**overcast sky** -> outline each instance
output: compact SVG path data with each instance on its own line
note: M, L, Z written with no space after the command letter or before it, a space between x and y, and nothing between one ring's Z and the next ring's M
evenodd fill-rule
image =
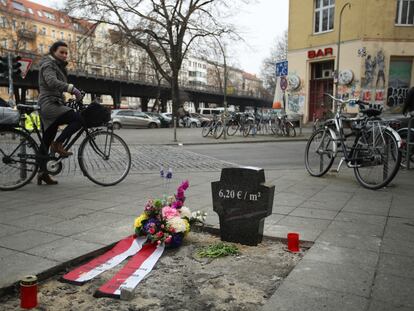
M242 8L239 12L235 12L234 22L239 26L243 36L251 47L242 44L236 49L238 54L233 56L232 62L237 63L245 71L255 74L259 74L262 61L269 54L276 37L281 36L284 31L288 26L288 0L253 0L251 4ZM52 7L58 7L64 0L29 0L31 1Z

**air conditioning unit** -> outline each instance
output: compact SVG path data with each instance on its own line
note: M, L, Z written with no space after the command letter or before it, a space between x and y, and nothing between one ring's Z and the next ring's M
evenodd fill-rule
M322 70L322 78L332 78L333 76L333 71L330 69L324 69L326 70Z

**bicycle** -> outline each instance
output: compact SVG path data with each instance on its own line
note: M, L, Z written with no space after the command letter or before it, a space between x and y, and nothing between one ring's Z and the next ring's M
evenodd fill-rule
M229 120L227 126L227 134L228 136L232 136L236 134L239 130L243 135L245 137L247 137L250 131L250 125L253 123L249 118L247 113L243 113L241 114L234 114Z
M329 94L324 94L331 98L336 104L336 112L334 118L326 121L324 127L317 130L312 134L307 143L305 153L305 166L309 174L316 177L320 177L326 174L330 169L338 153L343 154L336 170L338 173L344 161L347 166L354 169L354 174L357 180L363 187L374 190L384 187L390 183L397 174L401 160L401 139L397 132L388 126L384 125L381 120L377 117L383 111L358 100L352 99L344 100L333 97ZM345 105L353 100L359 107L362 114L362 118L347 118L342 115L342 111ZM344 133L343 121L351 121L351 132L347 134ZM346 145L346 138L354 136L351 146Z
M18 124L0 125L0 190L15 190L29 183L38 172L40 161L46 161L47 174L58 175L63 169L62 161L66 158L52 153L48 154L42 145L43 139L39 129L34 122L34 128L31 133ZM96 184L103 186L110 186L118 184L128 175L131 165L131 156L129 148L122 138L114 133L112 123L100 124L103 126L90 128L84 123L81 128L75 135L64 143L64 149L69 150L84 133L85 136L78 147L78 163L83 175ZM20 124L24 124L24 115L40 110L39 106L19 104L17 108L20 115ZM67 105L80 112L86 108L81 101L70 100ZM32 133L36 134L34 139Z
M405 128L400 128L397 132L405 143L402 148L402 155L401 166L405 168L414 166L414 145L410 144L409 146L408 143L409 142L413 143L414 139L414 128L411 128L409 133L409 128L407 127L403 127ZM414 112L410 112L411 119L414 118ZM407 159L409 159L409 163L407 163ZM409 164L408 166L406 165Z
M273 134L280 136L286 136L295 137L296 135L296 131L294 126L292 122L287 119L287 115L286 114L282 114L281 116L277 115L275 120L276 121L272 123L271 131L272 129Z
M214 115L213 119L202 128L202 136L205 137L206 137L211 134L212 135L217 139L219 139L222 135L224 131L224 128L223 123L217 115Z

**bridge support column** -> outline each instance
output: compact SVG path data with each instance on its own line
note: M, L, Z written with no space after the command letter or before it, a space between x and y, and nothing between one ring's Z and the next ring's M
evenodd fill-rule
M200 102L197 98L193 103L194 103L195 112L198 113L199 111Z
M148 110L148 106L149 98L145 97L141 97L141 111L143 112L147 112Z
M115 109L119 109L121 105L121 99L122 95L121 93L121 89L119 89L116 91L111 95L113 100L113 108Z
M161 98L160 101L160 112L166 112L167 110L167 99L163 98Z

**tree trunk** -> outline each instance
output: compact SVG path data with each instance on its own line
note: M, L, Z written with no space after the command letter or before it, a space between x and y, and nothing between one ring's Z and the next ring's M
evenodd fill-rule
M174 118L175 122L174 123L174 142L178 141L177 140L177 129L176 131L178 124L178 109L180 105L180 96L179 92L178 75L178 71L173 71L171 82L171 86L172 104L172 114Z

